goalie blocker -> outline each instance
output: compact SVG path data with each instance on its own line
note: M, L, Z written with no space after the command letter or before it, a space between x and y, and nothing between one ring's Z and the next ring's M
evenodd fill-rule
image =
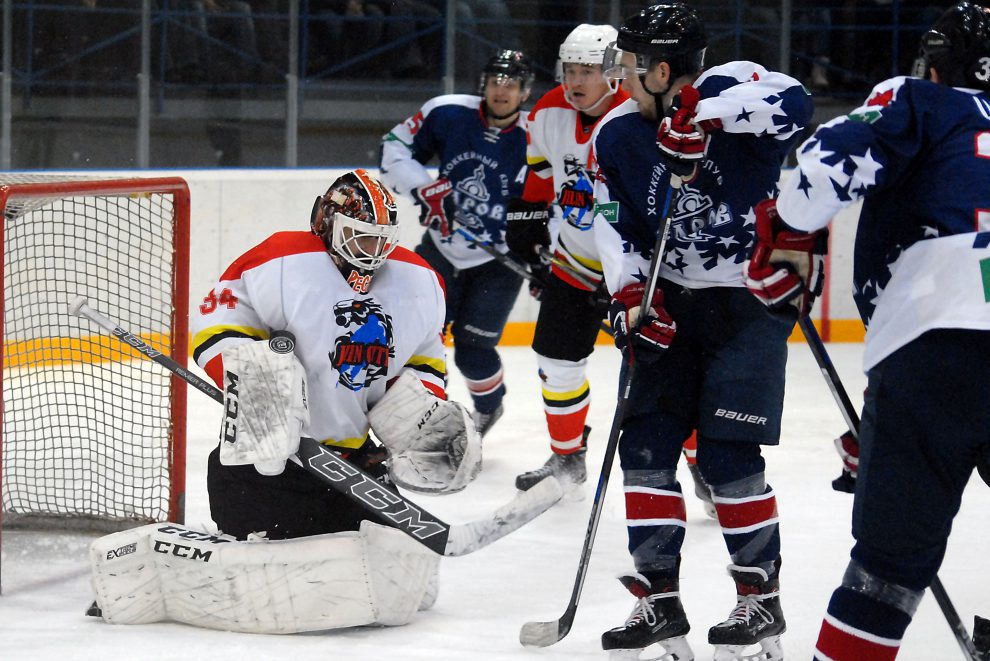
M256 538L242 543L227 535L213 535L173 523L151 524L98 538L90 547L93 586L102 619L112 624L143 624L161 621L173 621L206 628L254 633L283 634L367 625L397 626L408 623L417 611L431 607L436 597L438 556L394 529L363 521L360 530L282 541L272 541Z

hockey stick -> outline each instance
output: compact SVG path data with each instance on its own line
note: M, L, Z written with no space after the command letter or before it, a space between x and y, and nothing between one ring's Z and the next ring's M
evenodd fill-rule
M493 257L496 261L525 279L545 288L546 283L527 266L521 263L508 254L501 253L489 243L484 241L468 229L459 227L453 231L459 233L465 238ZM581 274L575 272L570 265L551 257L552 262L567 270L578 282L592 290L596 287ZM606 323L600 322L600 331L612 336L612 329ZM542 251L541 256L545 253L549 255L547 251Z
M397 492L390 489L328 447L311 438L302 437L297 455L292 460L320 480L387 524L398 529L436 553L446 556L462 556L484 547L512 532L542 513L562 497L562 488L557 480L544 480L528 491L518 492L513 499L486 517L464 524L448 524ZM184 380L222 405L224 398L222 391L211 383L197 376L168 356L150 346L89 306L85 297L79 297L69 307L72 313L89 319L121 341ZM544 482L549 482L546 486L538 489Z
M588 569L591 553L602 512L608 483L617 448L636 365L628 348L623 353L626 360L626 368L622 390L615 409L591 512L574 583L568 604L562 616L556 620L544 622L526 622L520 629L520 643L527 646L546 647L559 641L568 634L572 626ZM649 307L658 280L672 215L672 198L681 181L673 176L664 203L663 214L649 268L649 277L641 305L640 319L645 319L645 312Z
M843 417L851 432L858 440L859 436L860 419L843 386L814 323L808 316L801 316L798 321L799 326L839 407ZM930 588L965 657L970 661L978 661L979 657L972 639L945 590L937 574L931 583Z

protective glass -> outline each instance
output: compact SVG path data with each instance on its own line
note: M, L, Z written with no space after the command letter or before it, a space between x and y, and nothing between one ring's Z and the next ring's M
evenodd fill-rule
M613 80L620 80L635 76L641 76L646 74L648 70L649 62L645 56L618 49L615 42L611 42L605 51L602 68L604 76L608 79ZM635 57L635 66L627 66L622 63L623 56L626 52Z

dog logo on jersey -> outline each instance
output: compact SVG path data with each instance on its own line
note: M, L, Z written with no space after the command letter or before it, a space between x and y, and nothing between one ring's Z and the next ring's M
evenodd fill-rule
M593 187L587 172L575 156L569 154L564 157L564 169L568 179L561 188L557 201L562 210L564 219L572 225L584 231L590 229L593 223L593 214L589 213L594 204Z
M337 338L333 350L329 355L332 366L339 374L338 383L353 391L359 391L386 374L390 358L394 357L393 332L391 319L378 304L371 301L353 299L337 303L333 309L337 326L349 330L346 334Z

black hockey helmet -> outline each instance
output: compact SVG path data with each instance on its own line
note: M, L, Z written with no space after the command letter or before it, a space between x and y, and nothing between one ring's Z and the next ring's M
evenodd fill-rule
M643 75L653 63L660 61L667 62L671 69L671 81L685 74L693 74L701 71L708 42L704 26L695 12L686 5L678 2L670 2L651 5L637 14L626 18L618 29L617 49L635 54L637 59L637 70L642 69Z
M396 204L392 195L382 183L361 168L343 174L333 181L325 194L316 198L311 215L311 230L322 238L331 256L341 269L355 269L365 273L373 271L380 267L398 244L399 232Z
M528 57L522 51L502 49L489 59L482 71L479 81L478 94L482 95L489 76L497 76L502 78L519 80L522 91L527 94L532 86L535 76L534 70Z
M918 59L915 64L915 75L926 77L930 66L938 72L941 83L951 86L990 90L990 9L979 5L964 1L944 12L921 38Z

